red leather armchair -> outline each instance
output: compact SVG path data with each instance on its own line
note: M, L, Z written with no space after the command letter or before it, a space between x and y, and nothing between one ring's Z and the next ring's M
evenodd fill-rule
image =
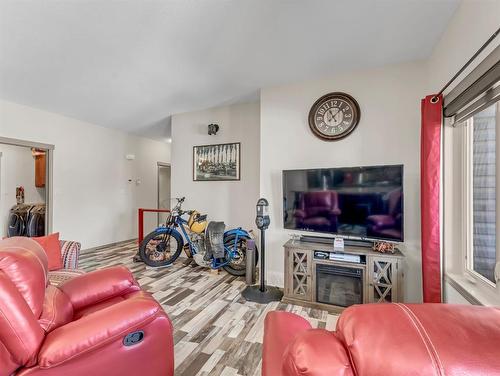
M500 309L487 307L435 304L370 304L352 306L345 310L338 320L336 332L332 332L322 329L313 329L304 318L288 312L269 312L265 320L262 371L262 376L355 376L402 376L406 375L467 376L500 375Z
M294 211L294 215L296 222L297 229L311 229L319 231L337 232L338 217L342 214L338 204L338 193L335 191L316 191L314 192L305 192L300 194L298 208Z
M171 322L158 303L148 294L142 291L129 271L122 267L108 268L76 277L57 287L48 283L47 270L47 258L42 248L29 238L11 238L0 242L0 376L19 375L47 376L70 375L117 375L139 374L143 376L173 376L173 342Z

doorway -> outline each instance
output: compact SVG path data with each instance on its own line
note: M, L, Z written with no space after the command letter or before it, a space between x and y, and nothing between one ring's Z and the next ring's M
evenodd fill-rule
M157 164L158 188L158 192L157 205L158 209L171 209L171 168L170 164L158 162ZM158 225L165 223L168 213L158 213L157 219L158 221Z
M15 139L0 137L0 237L13 236L42 236L51 232L52 228L52 171L54 146L40 143Z

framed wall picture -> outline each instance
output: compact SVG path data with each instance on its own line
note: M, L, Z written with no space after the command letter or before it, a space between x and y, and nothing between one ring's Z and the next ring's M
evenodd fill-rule
M227 181L240 180L240 170L241 144L239 143L232 143L209 145L193 146L193 181Z

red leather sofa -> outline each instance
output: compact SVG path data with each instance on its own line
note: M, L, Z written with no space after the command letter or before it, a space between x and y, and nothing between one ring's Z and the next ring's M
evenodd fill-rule
M312 328L304 318L288 312L269 312L265 320L263 353L262 376L335 376L339 375L378 376L430 375L443 376L500 375L500 309L485 307L438 304L373 304L353 306L345 310L339 318L335 332Z
M92 375L120 376L135 374L143 376L173 376L173 342L171 322L159 304L148 294L142 291L129 271L122 267L109 268L78 276L56 287L48 283L47 270L47 258L42 248L33 240L26 238L10 238L0 242L0 376L19 375L25 376Z

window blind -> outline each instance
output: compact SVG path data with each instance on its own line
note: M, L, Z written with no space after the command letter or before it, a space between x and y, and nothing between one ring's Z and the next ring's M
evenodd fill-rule
M478 113L500 99L500 44L469 74L449 93L444 98L444 117L454 117L454 123L462 121Z

